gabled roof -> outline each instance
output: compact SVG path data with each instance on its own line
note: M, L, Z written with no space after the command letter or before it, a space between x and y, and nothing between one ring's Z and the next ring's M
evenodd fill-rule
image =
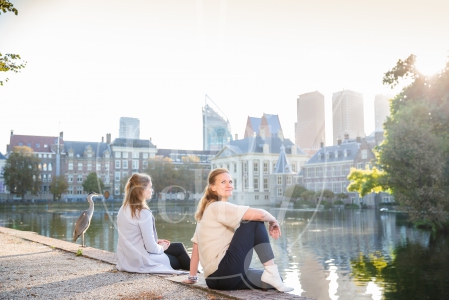
M57 145L58 141L58 137L44 136L20 135L12 135L10 138L10 144L9 148L11 152L16 146L27 146L33 149L34 152L41 153L53 153L51 146L53 145ZM59 143L62 145L64 140L60 139Z
M272 172L275 174L293 174L291 165L288 160L286 156L285 149L286 148L282 145L280 149L280 152L278 160L276 164L275 170Z
M217 155L217 157L225 156L229 156L237 154L263 153L263 148L264 144L269 144L269 153L274 154L279 154L281 151L281 147L284 146L285 152L287 155L292 153L291 149L295 146L297 155L305 155L305 153L296 146L291 140L287 139L282 139L278 137L271 137L263 139L259 136L255 137L250 137L238 140L230 141Z
M345 141L338 145L324 147L318 150L306 164L306 166L312 164L328 163L332 162L345 161L353 161L355 158L358 152L360 144L354 141ZM338 157L335 156L336 151L338 153ZM327 152L329 155L329 157L326 156ZM346 151L346 156L344 155Z
M280 122L278 115L268 114L264 113L261 118L253 117L248 117L244 136L245 138L254 136L254 132L257 136L261 135L261 130L264 130L263 136L270 137L280 137L280 133L282 130Z
M92 147L91 148L94 153L94 157L102 157L105 151L109 151L110 155L111 154L111 150L109 146L109 144L102 142L87 142L69 141L65 141L64 144L65 152L67 153L71 150L75 151L74 152L74 156L77 157L83 157L85 151L88 146Z
M112 146L132 147L139 148L155 148L155 147L150 140L136 139L116 138L111 145Z
M266 114L264 112L264 114L261 120L261 127L265 125L266 126L267 126L272 137L273 136L278 136L279 132L282 131L281 125L280 122L278 115Z

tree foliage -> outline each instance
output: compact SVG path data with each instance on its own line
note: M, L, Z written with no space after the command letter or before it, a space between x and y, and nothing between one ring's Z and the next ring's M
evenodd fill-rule
M376 166L371 169L362 170L354 168L351 168L350 173L347 178L350 182L347 188L348 191L357 192L362 197L373 192L378 193L384 191L388 191L388 186L385 181L386 180L385 171L379 170Z
M26 66L26 62L24 62L18 54L4 54L0 53L0 72L9 72L9 71L17 73ZM16 16L18 13L18 11L9 0L0 0L0 13L13 12ZM3 85L3 81L0 79L0 85ZM9 81L6 77L5 82Z
M165 158L157 156L149 159L148 168L144 172L150 175L152 180L153 188L155 193L159 193L165 188L172 185L178 185L177 176L175 168L170 158Z
M284 195L285 197L290 198L300 198L302 193L308 190L303 186L298 184L295 185L291 186L290 186L285 190Z
M82 185L85 192L89 193L90 192L94 192L100 194L102 194L104 190L104 185L103 181L99 178L97 176L97 172L93 172L89 174L88 175L85 181L84 181Z
M3 169L4 173L5 183L11 193L19 195L23 198L29 192L34 195L37 195L40 190L41 182L39 178L40 171L39 168L40 159L34 155L33 151L30 147L24 146L16 146L10 154Z
M67 192L68 190L68 183L66 178L62 175L58 176L57 176L54 178L50 187L50 191L53 195L53 199L56 200L60 200L62 194Z

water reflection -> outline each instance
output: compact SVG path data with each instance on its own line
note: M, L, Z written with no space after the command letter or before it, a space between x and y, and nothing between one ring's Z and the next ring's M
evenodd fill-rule
M315 216L313 211L289 210L268 207L268 210L282 221L282 237L272 243L277 263L284 279L288 285L295 287L294 294L317 299L441 299L449 299L449 276L446 275L449 264L449 250L448 239L444 237L433 241L428 233L406 226L404 217L393 213L383 213L373 210L356 211L352 210L318 211ZM0 208L0 226L32 231L62 240L71 241L75 222L84 207L58 208L40 206L32 208L4 207ZM194 205L167 206L162 210L154 204L153 211L159 236L169 240L183 242L191 252L191 238L195 228ZM117 214L120 204L116 203L106 206L96 205L90 228L85 235L86 245L115 252L118 235L115 224ZM258 260L254 258L252 266L262 268Z

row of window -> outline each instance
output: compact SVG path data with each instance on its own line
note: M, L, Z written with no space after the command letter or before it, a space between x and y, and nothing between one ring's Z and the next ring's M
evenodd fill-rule
M114 152L114 157L117 158L129 158L129 152ZM140 152L132 152L132 155L131 155L133 159L139 159L139 156ZM149 153L142 153L142 158L144 159L148 159L149 157Z
M227 163L229 164L224 164L220 166L216 164L213 164L212 169L214 169L218 167L222 167L227 169L232 172L236 173L237 171L237 163ZM263 174L268 176L269 172L269 162L263 162L262 166ZM258 175L260 170L258 161L253 161L253 174ZM248 162L244 161L241 162L242 166L243 174L247 174L248 172ZM291 165L292 170L291 171L295 173L297 172L297 166L296 162L292 162ZM273 171L276 167L277 162L272 162L272 169Z
M338 181L334 182L310 182L306 184L307 191L308 190L314 191L316 192L321 191L325 189L330 190L335 193L345 193L347 192L347 188L348 182L346 181Z
M52 171L52 163L42 163L38 164L38 169L42 171Z
M102 179L101 176L99 176L103 183L108 184L110 183L110 179L109 175L104 175ZM76 182L78 183L82 183L84 178L83 175L77 175L76 178ZM67 178L68 183L73 183L74 181L74 176L72 175L68 175Z
M129 167L129 161L127 160L119 161L121 160L115 160L115 169L128 169ZM132 160L132 169L135 170L139 169L139 160ZM142 162L142 167L144 168L148 168L148 160L146 160Z
M338 165L321 167L322 166L316 167L306 167L302 170L304 170L304 178L316 178L338 176L346 176L350 173L351 164L346 164L342 165Z
M102 163L96 163L95 166L96 171L101 171L102 169ZM70 162L68 164L68 170L70 171L74 170L74 163ZM87 163L86 168L88 171L92 171L93 165L92 163ZM82 171L83 169L83 163L77 163L77 169L78 171ZM108 172L110 168L108 163L104 164L105 171Z

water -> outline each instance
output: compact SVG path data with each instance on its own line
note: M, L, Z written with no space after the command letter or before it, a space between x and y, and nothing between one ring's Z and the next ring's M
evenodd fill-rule
M373 210L354 210L310 211L264 207L281 221L282 237L272 243L275 254L275 260L285 281L295 288L294 294L319 299L449 299L449 239L445 237L431 238L430 233L407 226L404 215ZM87 205L51 205L27 206L29 207L8 206L0 207L0 226L35 232L39 234L71 242L75 222L82 210L86 209ZM173 241L183 242L191 252L191 240L195 227L195 221L193 217L195 209L193 205L162 206L158 208L156 203L150 203L155 217L159 237ZM85 241L88 246L115 252L118 235L115 225L116 217L120 204L114 203L106 205L97 202L90 227L85 235ZM254 257L252 266L262 268L258 260Z

